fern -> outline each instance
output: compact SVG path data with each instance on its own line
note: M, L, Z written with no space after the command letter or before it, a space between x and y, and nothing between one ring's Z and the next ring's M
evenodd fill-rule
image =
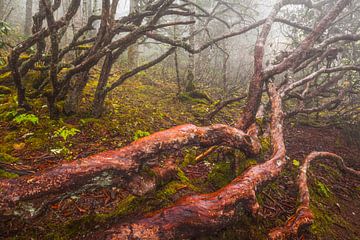
M79 129L73 128L69 128L63 127L54 132L54 137L60 137L58 136L62 137L65 142L66 142L68 138L74 136L78 133L81 132Z
M25 123L25 124L29 122L35 125L38 124L39 120L39 118L33 114L21 114L17 116L12 120L18 124Z

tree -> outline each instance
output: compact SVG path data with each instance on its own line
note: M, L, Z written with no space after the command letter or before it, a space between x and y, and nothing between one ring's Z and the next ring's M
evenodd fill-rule
M14 205L53 194L61 194L67 191L79 188L89 182L91 178L106 172L115 172L124 177L130 186L142 168L151 168L149 162L157 162L161 169L160 158L161 154L171 154L187 146L197 145L206 148L222 145L242 150L249 157L259 154L261 146L259 139L260 132L255 117L263 117L262 110L267 110L270 117L269 129L271 141L272 155L263 162L249 168L229 184L213 193L188 196L182 198L170 207L162 209L136 220L113 225L108 230L97 233L93 238L120 239L157 239L190 238L207 232L221 229L236 218L238 208L244 208L256 216L260 206L256 198L256 192L261 185L273 180L281 173L287 162L283 130L285 118L301 113L309 113L338 107L347 97L346 93L354 90L360 83L352 77L360 72L359 63L346 57L340 61L335 61L333 48L342 41L350 49L354 47L351 43L360 40L357 27L353 33L340 34L331 30L343 23L340 16L351 16L349 6L351 0L324 1L318 2L298 0L281 0L276 3L267 17L234 31L212 39L197 48L188 43L186 37L180 41L155 31L167 26L195 24L191 21L163 23L159 23L160 17L179 11L187 17L192 14L169 1L157 1L146 6L145 11L129 15L116 22L113 16L114 2L104 0L102 5L101 26L91 48L78 59L60 82L57 78L59 63L58 48L55 38L58 29L66 26L66 21L54 21L50 1L42 1L46 11L43 17L47 21L49 28L37 32L33 37L16 47L10 58L10 68L15 79L22 77L18 67L18 54L39 39L49 36L51 41L50 78L52 93L48 96L57 99L68 87L72 76L80 73L86 76L93 65L104 59L98 84L97 93L103 102L104 88L108 92L115 88L129 77L161 61L174 52L176 48L182 48L193 54L198 53L216 43L230 37L242 34L256 28L261 28L254 47L254 71L249 83L246 103L242 114L235 127L217 124L206 127L198 127L190 124L179 126L156 133L117 150L102 153L70 163L66 163L36 175L0 181L0 209L4 212L11 212ZM271 239L281 239L297 235L299 229L313 222L313 216L309 207L306 171L311 161L322 158L328 158L337 162L340 169L357 177L360 173L345 166L341 157L327 152L313 152L304 160L298 180L300 195L298 212L283 226L275 229L268 234ZM156 59L126 73L108 87L108 77L113 63L120 55L140 38L144 36L171 46L166 52ZM299 29L304 33L287 53L278 55L276 61L266 66L264 63L268 37L275 21ZM327 9L314 18L314 26L310 27L278 17L281 10L294 4L306 9ZM310 105L306 99L320 97L327 92L332 93L316 107ZM65 18L67 20L75 14L80 2L74 0ZM165 160L164 171L172 171L174 162L171 157ZM286 106L292 98L298 99L302 104L290 107ZM113 41L114 34L121 30L125 32L125 36ZM332 86L342 80L344 84L334 90ZM156 177L150 179L152 187L157 184ZM70 46L79 44L77 35ZM141 25L144 15L152 16ZM267 93L269 102L262 102L262 98ZM139 189L139 196L150 190ZM344 81L343 77L347 74L352 81ZM212 15L203 9L208 17ZM164 175L158 175L161 182ZM314 82L321 77L321 82ZM261 104L269 107L260 108Z
M28 35L27 36L31 34L32 18L33 12L32 14L33 2L32 0L26 0L26 7L25 22L24 31L24 35Z

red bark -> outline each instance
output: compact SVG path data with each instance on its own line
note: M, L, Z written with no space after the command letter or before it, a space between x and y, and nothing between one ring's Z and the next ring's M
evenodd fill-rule
M295 214L286 222L284 226L273 229L269 234L269 239L286 239L289 237L296 237L296 236L301 228L308 226L312 224L314 220L314 216L310 208L310 195L307 180L307 171L312 161L318 159L324 158L328 159L335 160L340 170L350 173L356 176L360 176L360 172L347 167L345 165L342 158L335 154L327 152L311 152L305 159L303 164L300 169L300 173L298 178L299 192L299 200L300 204Z
M5 211L11 210L12 206L19 201L34 199L52 193L58 193L81 187L94 177L106 171L113 171L129 176L136 174L142 166L146 164L148 159L159 158L160 153L175 151L187 146L199 145L205 147L209 147L215 145L224 145L236 148L241 149L248 153L253 153L257 151L256 146L250 136L239 130L225 125L215 125L208 127L199 127L189 124L187 124L156 133L150 136L141 139L123 148L98 154L69 163L65 163L59 166L41 173L31 176L27 176L15 179L0 181L0 210Z
M235 179L228 185L221 189L213 193L188 196L181 199L172 206L150 214L144 218L133 222L120 224L96 236L100 236L106 239L181 239L191 237L215 230L219 230L235 219L237 215L237 210L242 207L249 209L255 214L258 210L259 206L256 200L255 192L258 186L276 177L281 171L286 163L285 156L285 147L283 137L283 116L281 100L274 86L269 83L269 93L271 97L272 108L271 123L271 137L273 145L273 153L270 159L264 163L254 166Z

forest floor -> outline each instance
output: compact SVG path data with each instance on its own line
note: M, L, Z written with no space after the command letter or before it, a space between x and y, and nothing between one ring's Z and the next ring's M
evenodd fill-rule
M144 73L139 75L135 80L129 81L114 91L109 98L109 112L100 119L95 119L85 114L75 117L65 117L57 121L50 120L47 116L45 104L41 99L34 100L35 116L15 112L15 100L12 94L0 94L0 137L0 178L7 178L42 171L67 161L81 158L100 152L124 146L132 141L154 132L184 123L202 124L206 114L213 109L216 103L201 99L194 99L186 95L176 95L174 84L157 80L149 80ZM170 183L165 183L156 190L141 197L135 196L120 186L108 185L105 176L96 180L103 183L95 187L62 196L50 196L54 201L48 207L40 208L41 200L23 206L23 211L18 215L32 217L28 220L18 216L0 219L0 239L84 239L116 222L133 219L153 210L170 205L182 196L195 193L212 192L224 186L251 165L261 162L268 152L269 143L267 139L262 139L264 151L260 159L246 159L241 152L221 147L201 162L195 163L195 157L205 150L196 147L184 149L177 157L180 163L177 176ZM197 239L266 239L266 235L270 229L281 224L295 212L297 201L296 177L299 171L299 164L310 151L328 151L336 153L344 158L347 165L360 170L360 145L358 140L360 133L337 126L313 126L314 120L306 120L299 118L286 122L285 135L289 164L279 178L259 189L258 200L262 208L257 219L241 212L237 222L220 231ZM303 235L304 239L360 239L360 181L352 178L339 171L332 162L325 160L314 163L309 172L311 199L311 207L315 215L315 223ZM239 115L241 103L234 103L218 114L213 121L229 124ZM85 91L84 104L93 97ZM90 83L89 88L95 88Z

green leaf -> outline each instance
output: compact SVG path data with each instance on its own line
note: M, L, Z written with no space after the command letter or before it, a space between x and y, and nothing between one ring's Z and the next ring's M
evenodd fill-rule
M74 136L78 133L81 132L79 129L73 128L69 128L63 127L54 132L54 137L58 137L59 136L66 142L68 138Z
M133 140L135 141L143 137L149 136L150 134L150 133L145 131L139 130L137 130L134 135Z
M19 124L23 123L27 123L30 122L35 125L38 124L39 120L39 118L33 114L21 114L17 116L12 120L15 122Z
M297 167L301 166L300 165L300 162L298 160L294 159L293 161L293 165Z

